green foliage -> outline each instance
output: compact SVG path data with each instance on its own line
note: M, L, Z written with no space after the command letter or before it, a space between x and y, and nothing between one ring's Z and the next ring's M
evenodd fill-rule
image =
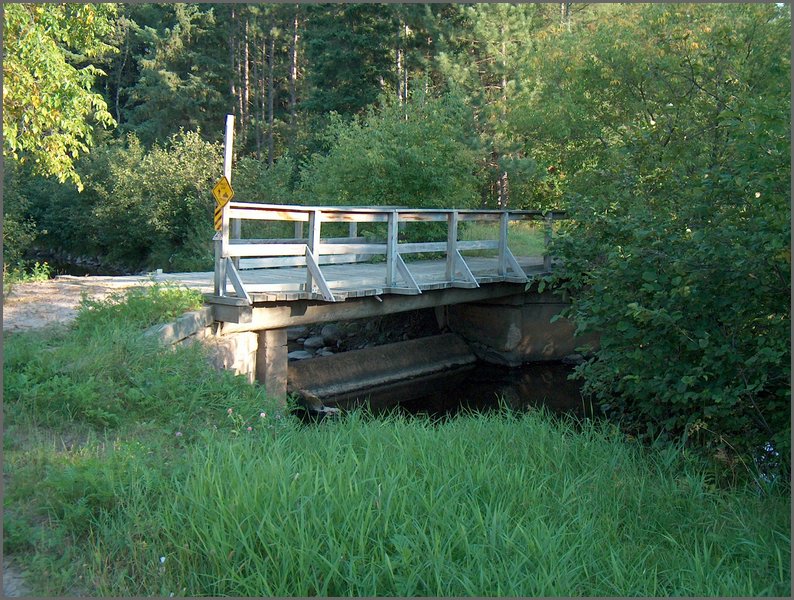
M213 8L195 4L178 4L152 4L124 7L127 14L126 44L139 71L135 80L118 92L124 92L125 100L117 109L124 117L124 130L133 131L146 147L163 142L180 129L191 131L206 130L213 133L222 129L222 113L227 107L228 55L224 30L216 21Z
M72 163L80 154L87 152L92 142L93 120L105 126L115 125L104 98L92 90L95 78L105 73L87 61L115 49L104 41L112 30L116 7L112 4L15 4L7 5L4 11L3 46L3 157L25 162L31 160L40 174L56 176L60 182L71 181L81 190L83 184Z
M24 170L9 160L5 165L3 176L3 258L4 274L9 270L23 270L25 265L24 256L38 236L37 225L29 213L30 202L27 195L23 192Z
M663 440L679 437L749 459L770 441L787 463L790 449L790 13L768 5L634 5L611 9L610 16L566 38L567 46L549 54L537 103L549 106L541 124L538 115L531 130L550 148L554 137L565 136L565 142L554 145L570 175L565 188L572 223L557 247L566 264L556 277L574 301L569 313L580 330L602 334L597 359L579 368L587 391L622 415L626 424L648 439Z
M90 566L102 593L110 595L263 596L612 596L765 595L786 594L790 583L790 515L785 497L760 497L749 490L720 491L712 487L703 473L672 449L657 454L643 453L606 427L555 422L538 413L522 415L464 415L440 425L424 420L350 418L309 428L258 426L243 436L213 433L189 450L189 469L154 506L131 496L124 519L104 519L97 540L97 557Z
M233 186L235 193L234 201L249 202L259 202L271 204L295 204L296 200L293 190L293 179L296 169L295 162L288 154L273 162L273 166L268 166L266 161L258 160L252 157L243 157L235 164L233 180Z
M187 434L201 427L209 415L221 416L230 406L255 410L261 402L258 392L241 379L212 371L200 346L181 347L165 353L153 337L142 336L140 330L199 306L202 299L196 292L156 284L102 301L84 301L73 329L56 337L36 334L16 334L6 338L4 346L4 409L7 415L27 415L43 425L55 426L63 422L86 422L98 427L117 428L136 420L148 420L166 425Z
M347 115L363 112L370 105L376 101L381 91L381 79L393 60L392 49L397 27L393 19L393 7L386 5L360 4L323 4L306 6L307 18L307 33L306 54L312 68L308 73L309 95L302 105L305 109L317 114L323 114L331 111Z
M404 106L388 101L382 109L369 111L366 119L354 119L348 123L336 117L329 128L330 149L327 155L314 154L301 173L301 190L305 203L319 205L391 205L415 207L471 207L476 201L474 170L475 155L466 143L472 115L460 98L450 94L440 99L414 97Z
M53 190L47 182L40 183L41 192L36 195L35 205L31 210L35 218L49 233L43 238L51 247L90 248L108 259L134 268L157 267L170 271L211 270L214 201L210 190L221 173L221 145L203 141L198 132L181 132L174 135L162 146L157 144L147 152L134 134L98 148L79 167L87 182L86 190L79 195L67 190Z

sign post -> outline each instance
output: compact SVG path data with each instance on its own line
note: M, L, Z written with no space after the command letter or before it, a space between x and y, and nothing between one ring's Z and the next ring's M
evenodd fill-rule
M216 183L212 191L217 203L214 216L215 228L218 232L214 237L215 243L215 278L214 285L215 295L226 296L226 261L222 258L223 235L229 235L229 231L223 231L223 212L225 207L234 195L231 185L231 168L233 141L234 115L227 115L226 120L224 151L224 176ZM240 223L236 218L231 237L240 238Z

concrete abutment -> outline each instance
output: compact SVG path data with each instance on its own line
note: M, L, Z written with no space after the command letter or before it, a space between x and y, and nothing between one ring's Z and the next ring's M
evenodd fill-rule
M434 309L440 326L452 334L414 340L404 348L391 344L395 348L356 353L349 351L322 359L318 357L296 363L288 362L288 326L293 324L289 318L273 318L263 327L268 319L263 315L245 331L240 331L240 324L230 331L226 323L213 323L209 308L181 317L175 325L161 326L152 330L168 343L186 343L199 338L210 346L213 363L216 368L230 370L264 386L269 398L284 402L289 392L308 391L307 397L322 397L327 390L344 390L347 395L375 386L385 386L416 377L419 369L428 375L462 364L469 364L473 356L488 362L514 367L530 362L562 360L585 347L595 350L598 346L598 336L574 336L574 324L562 317L552 321L567 305L549 290L539 293L534 288L519 294L513 286L512 293L496 298L483 298L473 302L444 304L442 295ZM331 308L343 308L340 321L351 308L342 306L320 305L316 321L307 319L309 310L291 311L296 324L331 321ZM374 305L371 316L416 310L416 300L410 298L403 311L397 306ZM275 314L281 315L284 307L274 307Z

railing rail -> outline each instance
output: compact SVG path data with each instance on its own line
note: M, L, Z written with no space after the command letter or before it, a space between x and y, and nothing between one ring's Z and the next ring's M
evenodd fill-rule
M231 201L224 207L220 235L216 237L215 296L227 296L227 280L232 283L236 296L252 301L242 282L239 270L291 266L306 266L305 291L310 294L317 292L327 301L335 301L335 297L322 272L321 265L339 262L353 262L376 255L386 255L385 287L404 293L422 293L403 259L403 255L418 253L444 253L446 257L446 279L458 287L479 287L461 252L476 250L497 251L498 275L510 281L526 281L526 275L508 246L508 226L510 221L538 221L544 223L546 247L550 243L553 221L565 217L564 211L525 211L383 207L349 207L281 205L237 202ZM231 239L241 230L230 225L244 220L290 222L295 224L294 238L276 239ZM401 223L432 222L447 223L447 241L400 242L398 236ZM458 240L459 223L471 221L499 222L499 238L491 240ZM359 223L387 223L387 234L384 242L370 241L357 235ZM325 238L320 235L324 223L349 223L349 238ZM544 270L551 270L551 257L547 250L544 254ZM304 222L308 225L307 236L303 236Z

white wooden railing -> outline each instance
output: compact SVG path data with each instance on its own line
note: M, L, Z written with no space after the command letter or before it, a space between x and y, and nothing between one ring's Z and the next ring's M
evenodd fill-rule
M565 217L563 212L403 208L387 207L324 207L231 202L224 208L220 235L216 237L215 296L227 297L227 281L232 284L236 297L252 301L240 276L240 270L299 266L306 267L306 292L312 293L316 289L327 302L337 300L323 274L322 265L344 262L355 262L377 255L385 255L386 263L384 286L393 293L420 294L421 290L403 259L403 255L417 253L443 253L446 257L446 280L456 287L477 287L478 283L461 252L476 250L496 251L498 273L506 281L525 282L526 275L508 246L508 224L512 221L544 221L546 230L546 245L550 240L553 220ZM241 221L267 221L294 222L296 235L290 239L238 239ZM447 224L447 240L438 242L400 242L397 235L401 224L410 222L439 222ZM458 225L466 221L499 222L499 239L468 241L458 239ZM384 243L372 242L356 235L359 223L387 223L387 234ZM330 223L349 223L349 236L344 238L322 238L322 225ZM551 257L547 251L544 255L544 270L551 270ZM308 223L308 229L304 238L304 223Z

